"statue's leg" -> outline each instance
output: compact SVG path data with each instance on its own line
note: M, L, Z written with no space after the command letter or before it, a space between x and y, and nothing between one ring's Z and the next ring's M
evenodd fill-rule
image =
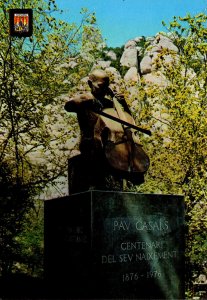
M89 190L90 188L90 171L87 163L84 159L82 155L80 154L69 159L68 162L68 173L69 195Z

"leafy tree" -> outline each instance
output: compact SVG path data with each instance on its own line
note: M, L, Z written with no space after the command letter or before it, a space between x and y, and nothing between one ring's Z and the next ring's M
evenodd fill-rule
M0 275L6 275L11 273L13 267L13 263L17 258L17 253L20 249L18 244L14 237L14 233L19 234L22 228L24 219L24 215L27 213L31 206L31 202L29 201L29 197L30 193L29 189L26 190L24 186L13 182L12 177L11 171L9 166L3 165L0 170L0 217L1 215L0 222Z
M14 237L19 234L23 224L24 217L30 208L35 207L35 203L31 199L50 183L52 183L61 176L65 176L67 165L67 159L70 153L71 143L78 138L77 126L73 117L65 114L63 100L60 96L74 90L82 77L86 75L90 66L87 59L86 50L86 39L90 38L94 44L88 53L96 58L97 52L94 45L100 42L100 35L97 36L97 32L95 15L90 13L86 10L81 11L82 19L81 24L70 24L52 16L58 9L54 0L28 0L23 7L21 0L0 0L0 140L0 167L1 171L0 184L2 188L0 208L1 214L1 244L7 254L1 262L0 273L10 272L15 261L14 249L17 248L17 241ZM9 8L20 8L33 8L34 23L33 36L24 38L10 37L9 32Z
M42 278L44 273L44 260L43 262L44 254L44 237L43 239L44 231L44 227L43 202L39 199L35 204L32 209L28 211L24 217L24 222L20 232L15 236L15 240L18 247L16 250L16 261L13 265L13 272L23 272L28 275L36 277Z
M147 123L153 130L153 134L151 138L147 138L148 152L151 158L151 166L146 178L146 183L138 187L138 191L162 193L185 194L186 212L186 221L188 225L186 252L187 263L186 274L188 280L192 281L192 272L196 273L201 269L206 260L207 241L207 171L206 157L207 119L207 66L206 62L207 44L207 33L206 24L207 16L204 14L199 14L193 17L189 15L183 18L175 17L169 28L172 37L179 50L179 55L168 50L164 49L160 54L157 61L157 74L162 73L165 77L165 87L144 84L140 87L139 96L141 100L137 112L139 109L139 119L142 119L143 124ZM167 64L165 60L165 55L171 55L172 60Z

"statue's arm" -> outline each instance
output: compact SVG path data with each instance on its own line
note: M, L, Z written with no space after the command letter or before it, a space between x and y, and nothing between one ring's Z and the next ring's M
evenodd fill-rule
M64 109L69 112L77 112L83 109L90 109L93 105L94 101L94 97L90 94L81 94L76 96L72 99L69 99L65 104Z

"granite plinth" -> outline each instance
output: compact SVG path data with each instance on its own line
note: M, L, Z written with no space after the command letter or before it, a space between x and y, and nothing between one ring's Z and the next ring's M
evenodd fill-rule
M118 298L127 299L184 299L184 202L182 196L145 194L96 191L89 191L66 197L45 201L45 263L46 277L54 293L59 296L63 295L70 298L77 298L114 299Z

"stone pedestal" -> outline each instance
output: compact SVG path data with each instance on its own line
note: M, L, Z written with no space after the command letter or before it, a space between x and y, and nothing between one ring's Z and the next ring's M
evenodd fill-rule
M113 299L184 299L184 205L182 196L95 191L89 191L66 197L45 201L45 264L46 276L53 295L59 296L63 295L68 298Z

